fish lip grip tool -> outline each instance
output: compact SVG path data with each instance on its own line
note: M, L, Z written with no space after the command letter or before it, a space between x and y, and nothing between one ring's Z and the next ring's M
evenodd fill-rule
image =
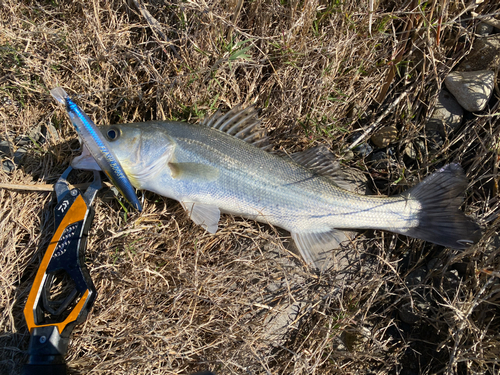
M22 374L66 374L65 356L71 332L75 325L85 320L96 298L96 290L84 262L88 231L93 219L94 211L91 205L101 185L100 172L94 172L94 180L83 195L79 189L70 189L67 178L73 167L69 167L58 180L55 187L58 202L55 208L55 232L46 251L29 294L24 311L25 318L30 332L29 355L28 363L23 367ZM61 294L60 284L67 284Z

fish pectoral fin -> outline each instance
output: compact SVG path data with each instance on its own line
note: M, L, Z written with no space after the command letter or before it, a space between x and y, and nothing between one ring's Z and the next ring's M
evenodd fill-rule
M87 147L83 143L82 148L82 154L76 157L71 161L71 165L74 169L87 170L93 170L100 171L101 169L91 154Z
M171 174L174 179L186 179L195 180L212 181L216 180L219 176L219 170L215 167L208 165L200 163L189 163L191 162L177 163L169 162L168 165L171 171Z
M199 203L181 201L183 208L188 212L189 216L193 221L196 224L200 225L204 228L210 233L215 233L218 228L218 223L220 219L220 211L218 207L210 205Z
M351 233L347 233L343 231L335 229L331 229L330 231L318 233L312 232L291 232L292 237L305 262L312 267L314 267L320 270L325 270L332 250L339 249L341 245L351 240Z

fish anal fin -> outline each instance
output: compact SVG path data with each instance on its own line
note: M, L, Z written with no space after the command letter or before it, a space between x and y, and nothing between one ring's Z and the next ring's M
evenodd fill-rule
M258 111L252 106L242 109L239 105L223 115L218 111L210 117L206 118L202 123L202 125L208 126L228 134L260 148L264 148L268 147L267 139L265 129L261 126L261 122L258 116Z
M350 241L353 236L352 232L346 232L336 229L331 229L330 231L317 233L313 232L291 232L292 237L301 255L306 263L310 266L320 270L324 270L328 263L332 251L341 248L341 245Z
M219 176L219 170L215 167L208 165L200 163L192 163L188 162L182 163L177 163L169 162L168 165L171 172L171 176L175 179L184 179L197 180L212 181L216 180Z
M356 187L348 182L347 182L344 174L341 170L340 165L331 152L324 146L321 145L307 150L290 155L293 161L309 169L319 175L330 178L336 185L346 190L353 191Z
M194 223L200 225L210 233L216 233L218 227L218 223L220 219L220 211L218 207L211 205L204 204L200 203L181 201L183 208L188 212L189 216Z

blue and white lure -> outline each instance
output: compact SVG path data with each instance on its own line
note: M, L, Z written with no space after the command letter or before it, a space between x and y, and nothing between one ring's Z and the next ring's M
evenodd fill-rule
M139 211L142 211L142 205L138 199L134 189L117 158L111 149L108 142L94 123L78 106L61 87L56 87L50 91L51 95L59 102L65 105L69 116L84 144L101 169L130 204Z

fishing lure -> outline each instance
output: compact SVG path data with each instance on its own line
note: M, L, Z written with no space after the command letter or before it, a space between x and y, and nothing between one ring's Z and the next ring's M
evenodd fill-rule
M71 120L83 142L101 169L130 204L139 211L142 211L142 205L138 199L134 189L127 176L114 153L110 147L108 142L94 123L78 106L61 87L56 87L50 91L51 95L59 102L65 105L66 109Z

